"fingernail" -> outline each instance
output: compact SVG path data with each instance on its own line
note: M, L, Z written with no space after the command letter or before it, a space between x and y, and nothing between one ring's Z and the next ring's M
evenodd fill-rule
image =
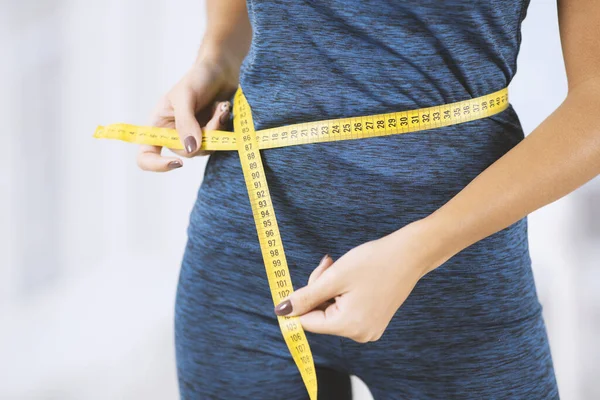
M284 316L287 315L292 312L292 305L290 300L285 300L276 306L274 310L276 315L280 316Z
M322 261L320 261L318 266L319 266L323 265L326 260L330 257L329 254L327 254L320 260Z
M185 148L187 152L187 153L191 153L195 151L197 148L197 143L194 137L192 136L188 136L184 141Z
M180 161L176 160L175 160L168 163L168 167L171 169L174 169L182 167L182 163Z
M228 102L222 102L220 106L220 111L223 112L229 112L230 110L230 103Z

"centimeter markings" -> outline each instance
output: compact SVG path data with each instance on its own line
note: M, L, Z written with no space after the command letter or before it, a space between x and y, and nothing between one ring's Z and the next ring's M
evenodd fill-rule
M447 126L482 118L498 113L509 107L507 88L476 98L444 105L392 113L309 122L261 130L254 133L259 149L264 149L303 144L357 139L406 133ZM114 124L106 127L98 127L94 136L98 138L118 139L134 143L147 144L177 149L184 149L175 129L145 127L123 124ZM218 131L204 131L201 146L205 150L237 150L237 137L234 132Z
M99 126L94 133L94 137L99 138L104 138L121 140L132 143L151 145L165 147L172 149L180 150L184 149L183 145L176 130L169 128L149 127L126 124L114 124L106 126ZM235 150L237 149L235 132L223 131L213 130L215 131L205 131L202 138L201 148L212 150Z
M364 138L406 133L419 131L457 124L489 116L505 109L508 105L507 89L503 89L497 92L477 98L450 104L402 112L310 122L302 124L297 124L258 131L259 148L263 149L294 145L298 144L360 139Z
M274 304L278 304L284 298L291 294L293 288L280 234L266 179L255 132L250 108L240 89L236 94L234 102L235 117L234 122L235 131L240 135L241 139L238 150L246 183L269 284ZM312 354L305 333L298 321L298 317L278 317L280 328L290 352L301 374L311 400L317 400L317 381Z

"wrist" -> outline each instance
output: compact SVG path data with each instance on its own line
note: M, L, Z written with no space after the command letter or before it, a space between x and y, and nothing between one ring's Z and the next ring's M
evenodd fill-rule
M412 244L411 253L411 258L413 257L417 260L413 265L417 268L422 276L437 268L443 264L449 259L462 250L448 228L447 224L444 219L434 213L427 217L413 222L390 235L391 237L398 236L398 240L409 237Z
M447 217L444 213L437 211L424 218L421 222L428 237L431 241L432 252L437 258L437 264L427 272L438 267L468 246L459 232L460 230L460 222Z
M208 68L217 70L221 73L237 81L239 74L239 70L241 65L241 61L237 59L230 52L225 49L223 49L213 43L207 44L203 43L199 50L196 58L191 68Z
M243 60L247 53L248 49L244 43L237 43L226 35L207 34L204 38L200 47L194 65L215 65L227 71L229 75L237 77Z

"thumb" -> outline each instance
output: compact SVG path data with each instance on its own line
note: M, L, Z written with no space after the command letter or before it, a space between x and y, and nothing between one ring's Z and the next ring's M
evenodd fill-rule
M297 316L305 314L313 310L328 300L336 297L341 294L341 279L336 271L335 263L325 270L319 278L306 286L295 291L276 306L274 311L276 315L283 316Z
M205 127L206 130L220 130L227 129L230 124L230 117L231 105L228 100L217 104L214 111L212 118L208 121Z

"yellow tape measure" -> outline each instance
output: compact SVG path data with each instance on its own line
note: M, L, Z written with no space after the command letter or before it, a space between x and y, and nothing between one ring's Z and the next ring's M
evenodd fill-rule
M301 123L255 131L251 110L240 86L234 97L234 132L216 131L204 131L200 148L209 151L238 151L248 192L273 301L275 305L294 292L280 234L259 150L301 144L357 139L413 132L457 124L487 117L505 110L509 105L507 88L484 96L459 102L401 112ZM311 400L317 400L317 380L312 354L303 329L297 317L279 317L278 321L287 346L299 370ZM180 139L175 129L136 126L125 124L115 124L97 128L94 137L116 139L134 143L161 146L173 149L184 149Z

